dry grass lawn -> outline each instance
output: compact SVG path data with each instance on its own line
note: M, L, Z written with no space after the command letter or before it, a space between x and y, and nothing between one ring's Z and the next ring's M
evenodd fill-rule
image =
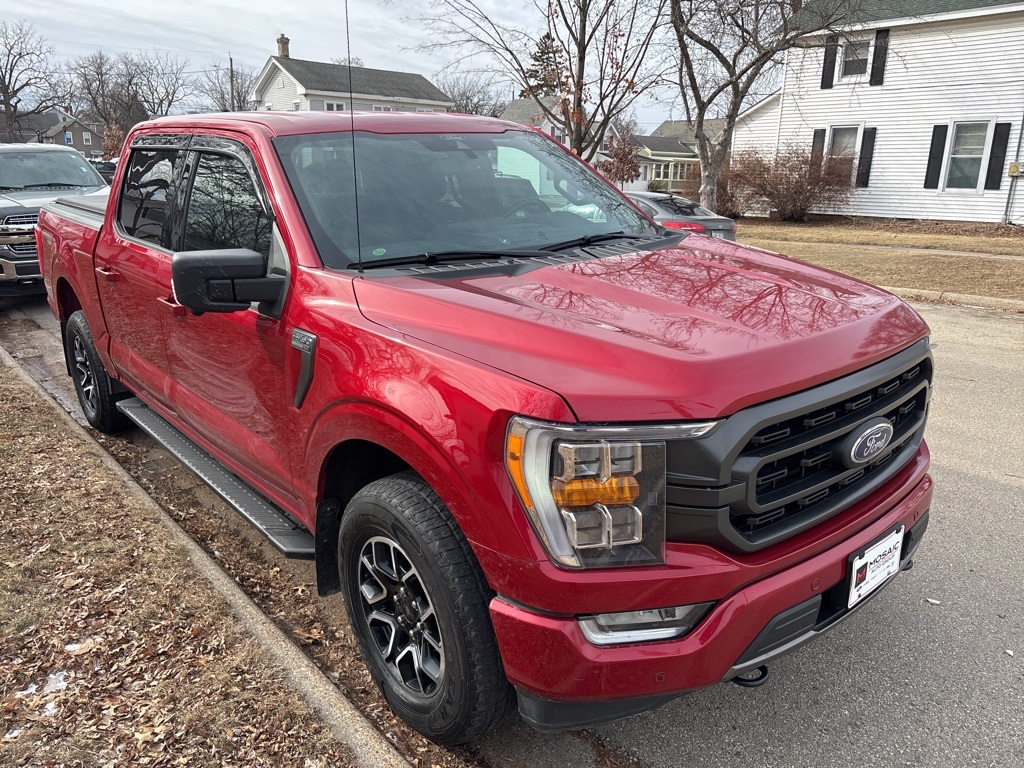
M30 388L0 364L0 549L0 766L280 766L314 768L354 765L353 757L281 677L212 588L194 570L158 519L125 490L119 479L75 437Z
M820 222L797 224L756 219L744 219L739 222L738 234L741 241L756 244L769 241L776 242L835 243L918 249L916 248L1024 256L1024 227L970 223L922 221L881 221L849 220L842 223Z

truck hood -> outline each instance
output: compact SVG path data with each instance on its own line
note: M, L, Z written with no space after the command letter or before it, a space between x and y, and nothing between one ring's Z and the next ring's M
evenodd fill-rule
M891 355L927 334L925 322L899 298L860 281L768 252L693 235L673 247L503 274L462 269L448 277L401 277L356 279L356 292L361 310L369 320L509 373L559 393L581 421L653 421L717 417L842 376Z
M0 195L0 208L9 213L16 213L11 209L22 207L29 209L38 209L43 205L58 198L78 196L92 193L105 188L100 186L95 186L84 188L41 188L18 191L7 191Z

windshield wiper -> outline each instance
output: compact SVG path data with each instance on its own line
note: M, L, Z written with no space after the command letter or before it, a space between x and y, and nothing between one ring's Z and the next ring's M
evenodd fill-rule
M628 235L622 231L594 234L581 237L566 241L553 244L545 247L551 251L560 251L590 245L609 240L634 236Z
M70 183L54 182L48 182L46 183L39 183L29 184L22 187L19 189L46 188L52 188L56 187L67 188L84 188L90 185Z
M432 265L447 262L465 260L473 260L497 258L524 258L552 256L553 252L545 250L479 250L453 250L432 252L409 256L364 261L361 268L365 269L412 264ZM359 269L360 265L355 262L348 264L347 269Z
M5 190L20 190L24 187L14 185L0 185L0 189Z

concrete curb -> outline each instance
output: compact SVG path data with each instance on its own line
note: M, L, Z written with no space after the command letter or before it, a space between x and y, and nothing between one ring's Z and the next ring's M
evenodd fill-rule
M410 763L403 758L389 741L367 721L359 711L281 629L274 624L248 596L220 567L144 490L127 471L110 456L17 362L4 348L0 347L0 364L12 370L19 379L31 387L47 407L57 414L84 449L92 453L122 481L126 491L154 513L184 550L195 567L225 600L244 628L280 667L287 681L311 708L320 715L339 741L348 745L361 768L409 768Z
M1024 301L993 297L970 295L944 291L943 292L920 289L912 289L896 287L881 286L884 290L906 299L984 308L1024 313Z

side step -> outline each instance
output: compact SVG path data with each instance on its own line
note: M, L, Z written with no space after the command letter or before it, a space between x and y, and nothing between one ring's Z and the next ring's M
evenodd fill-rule
M273 546L288 558L314 559L314 536L252 490L246 483L222 467L212 456L186 437L168 422L136 397L117 402L118 409L165 448L215 491L244 518L266 537Z

